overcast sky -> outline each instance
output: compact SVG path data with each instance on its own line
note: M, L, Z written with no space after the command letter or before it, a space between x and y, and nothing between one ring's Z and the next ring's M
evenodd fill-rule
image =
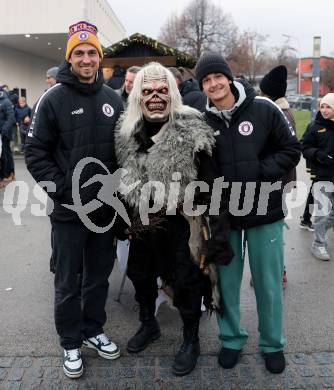
M304 57L313 56L313 36L321 36L321 55L334 56L334 0L309 1L305 0L212 0L215 4L220 5L224 11L230 13L239 30L251 29L270 36L267 41L268 46L282 45L285 39L282 34L291 35L290 44ZM157 38L161 27L172 12L180 12L190 2L187 0L108 0L115 13L124 26L128 35L138 32L153 38Z

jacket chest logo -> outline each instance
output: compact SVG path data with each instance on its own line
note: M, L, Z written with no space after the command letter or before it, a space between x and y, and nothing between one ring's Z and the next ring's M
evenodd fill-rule
M114 110L112 106L110 104L107 103L103 104L102 109L102 110L105 116L110 117L112 117L114 114Z
M72 115L80 115L84 113L84 109L82 107L78 109L71 112Z
M323 133L327 131L327 129L325 128L323 128L317 131L319 133Z
M252 123L248 121L244 121L240 123L238 129L239 133L244 136L250 136L248 135L252 134L254 128Z

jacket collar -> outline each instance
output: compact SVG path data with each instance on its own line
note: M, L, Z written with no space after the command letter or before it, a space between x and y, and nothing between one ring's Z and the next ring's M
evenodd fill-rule
M327 128L328 129L334 130L334 120L332 119L325 119L322 115L320 111L320 109L317 113L315 120L316 123Z
M278 99L274 102L278 105L281 109L289 109L290 107L289 103L285 97L282 97Z
M238 96L238 100L237 100L232 108L228 110L223 110L219 111L216 107L212 105L210 106L211 102L208 98L207 101L206 110L217 116L221 119L223 117L229 121L232 117L232 116L245 100L246 98L246 94L244 86L239 82L237 81L233 81L233 84L237 91Z
M102 88L104 82L103 75L101 67L99 68L96 76L96 80L91 84L81 83L75 75L71 70L71 64L65 60L60 68L59 72L57 76L57 82L60 83L65 84L75 89L81 93L88 95L94 94Z

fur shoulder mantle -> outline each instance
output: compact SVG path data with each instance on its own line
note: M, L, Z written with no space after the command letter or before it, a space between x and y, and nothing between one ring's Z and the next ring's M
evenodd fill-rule
M171 197L171 183L177 180L180 184L180 195L177 200L178 204L183 201L184 191L188 184L196 180L197 176L196 153L204 150L208 155L212 155L212 149L215 141L212 130L198 115L178 115L173 122L167 122L153 138L154 144L145 152L139 151L140 146L135 136L141 129L141 123L134 124L132 129L126 129L122 127L124 116L120 117L115 129L116 153L119 165L125 170L122 181L127 187L140 180L140 185L125 196L127 203L132 207L137 208L144 195L142 190L143 186L150 187L149 183L160 182L156 187L154 183L155 196L161 196L165 201Z

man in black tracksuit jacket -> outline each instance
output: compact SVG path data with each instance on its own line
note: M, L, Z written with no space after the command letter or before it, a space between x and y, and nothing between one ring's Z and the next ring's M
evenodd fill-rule
M113 228L103 233L95 232L81 220L75 210L62 206L76 203L72 199L72 180L79 180L79 193L83 205L97 198L102 183L94 183L87 186L81 186L97 174L106 175L108 169L111 174L118 169L114 147L114 127L123 108L120 97L110 88L104 85L100 65L103 54L101 46L93 30L94 26L84 22L70 27L71 34L67 46L66 59L57 76L57 84L47 90L37 103L28 135L26 149L26 161L28 169L37 182L45 181L55 183L55 188L47 188L48 194L53 201L54 209L50 216L53 235L53 254L56 263L55 278L55 322L61 345L64 349L63 358L63 368L66 375L71 378L76 378L82 375L83 369L80 350L81 345L96 349L101 356L111 360L120 356L119 348L103 334L103 326L106 320L105 305L108 289L108 279L113 267L112 251L115 233ZM100 207L88 214L89 221L99 227L105 227L111 223L115 214L113 208L100 201ZM84 166L79 178L72 175L79 162L85 158L97 159ZM83 280L81 290L77 285L77 274L83 268Z
M208 98L205 115L206 122L213 128L216 139L214 154L221 175L230 185L231 193L230 197L231 229L230 241L235 254L230 265L218 267L219 278L224 308L223 316L218 315L218 323L220 330L220 338L223 342L218 361L225 369L234 367L247 340L247 333L240 325L240 290L243 270L245 245L247 244L250 267L256 295L260 337L259 346L265 357L266 367L272 373L280 373L285 369L283 325L283 298L282 281L284 261L282 232L284 215L282 208L282 195L281 180L300 160L300 145L296 138L292 135L285 117L278 107L267 98L257 97L253 88L245 82L235 82L228 64L220 54L204 54L199 60L196 67L196 76L200 86ZM269 185L276 182L275 188L269 190Z

